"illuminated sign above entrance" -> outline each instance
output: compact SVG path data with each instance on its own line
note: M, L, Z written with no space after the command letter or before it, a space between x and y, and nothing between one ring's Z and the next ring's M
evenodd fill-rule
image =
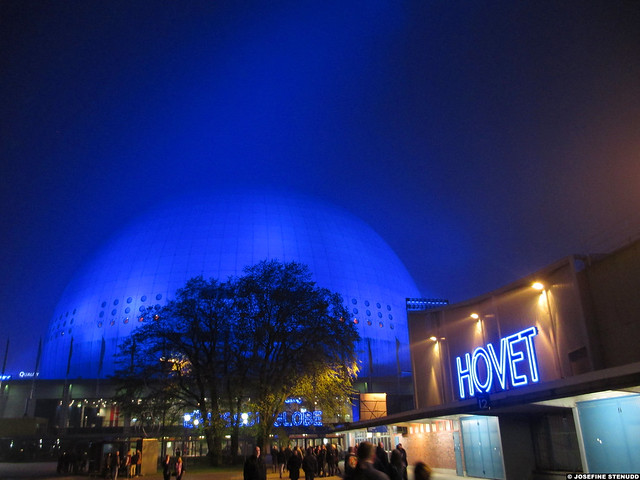
M485 347L477 347L472 354L467 353L463 357L456 357L457 375L460 397L464 400L467 396L474 397L477 393L488 393L493 387L506 390L510 387L519 387L539 381L538 368L533 339L538 334L537 327L531 327L510 336L500 339L499 356L491 343Z

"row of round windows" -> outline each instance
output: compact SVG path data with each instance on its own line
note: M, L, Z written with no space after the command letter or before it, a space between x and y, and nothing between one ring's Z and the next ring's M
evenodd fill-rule
M147 295L142 295L139 302L145 303L148 299ZM59 320L62 320L63 317L68 317L70 312L66 311L64 315L62 314L59 315ZM155 298L157 302L163 298L163 294L157 294ZM133 297L129 296L126 300L126 303L129 304L133 302ZM106 308L108 302L104 300L101 304L101 308ZM120 301L119 299L115 299L112 303L115 306L119 305ZM77 313L77 309L72 310L72 315L75 315Z
M352 311L354 314L358 314L359 312L358 308L353 308ZM378 318L382 319L383 317L382 311L377 313ZM371 316L372 314L372 312L371 311L367 309L365 313L366 313L367 316ZM388 314L388 318L389 320L393 320L393 316L390 314Z
M58 321L54 328L58 329L62 327L66 327L67 323L66 319L65 321L61 324L63 318L67 318L69 315L68 310L64 315L60 314ZM142 295L140 298L140 302L146 302L148 299L147 295ZM130 296L125 300L127 304L133 303L133 297ZM163 294L157 294L155 298L157 302L163 298ZM125 315L131 313L131 307L126 307L124 311ZM108 304L107 300L101 303L101 308L106 308ZM146 310L146 306L141 306L137 309L142 313ZM111 312L112 317L113 316L117 315L117 309L114 308ZM119 305L120 301L116 299L112 302L114 306ZM102 318L106 315L104 310L99 313L99 317ZM77 309L72 310L72 315L75 315L77 313ZM69 323L70 325L74 323L74 318L72 318ZM156 304L154 308L160 308L160 304Z
M374 324L373 323L371 319L367 319L366 323L368 326L372 326ZM358 325L360 322L360 320L358 318L354 318L353 320L354 324ZM381 321L377 323L380 328L384 328L384 322ZM392 331L394 328L394 324L390 323L389 326L389 327Z
M356 298L352 298L351 302L353 305L357 305L358 304L358 300ZM367 300L366 300L362 303L364 303L365 307L368 307L372 304ZM381 303L379 302L376 303L376 308L381 309L382 307ZM386 305L386 309L389 311L391 311L391 307L390 305Z
M140 302L146 302L148 298L146 295L142 295L140 299ZM163 294L156 294L155 299L159 301L163 298ZM132 303L133 299L133 297L129 297L126 299L126 303L128 304ZM119 299L115 299L113 302L113 305L116 306L119 304ZM107 302L103 301L101 305L102 308L105 308L107 306Z

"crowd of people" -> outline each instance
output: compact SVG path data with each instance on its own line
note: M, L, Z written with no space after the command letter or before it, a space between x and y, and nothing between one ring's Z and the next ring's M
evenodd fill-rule
M140 450L138 450L134 453L129 452L121 457L119 449L106 454L103 463L103 473L105 478L109 478L113 480L117 480L118 477L125 478L132 478L140 475L141 473L142 455Z
M305 480L313 480L317 477L325 477L343 475L346 480L408 480L407 471L408 463L407 454L401 443L391 451L390 458L381 441L376 448L371 442L363 442L357 447L350 447L344 459L344 473L339 468L340 453L335 444L308 447L305 452L298 447L279 448L274 445L271 450L272 471L279 474L281 479L287 472L289 480L299 480L302 470ZM267 480L267 465L262 455L259 447L255 447L253 454L247 459L244 465L244 480ZM421 461L414 466L414 480L429 480L431 475L431 469Z

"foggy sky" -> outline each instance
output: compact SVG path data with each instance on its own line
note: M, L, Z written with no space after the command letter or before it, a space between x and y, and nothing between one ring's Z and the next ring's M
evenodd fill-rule
M262 185L315 196L345 208L371 225L401 257L423 294L460 301L492 290L570 254L607 251L640 233L640 3L612 1L487 2L451 1L288 2L186 1L4 1L0 3L0 131L2 223L0 305L0 356L10 337L8 372L33 369L39 336L44 335L55 305L73 274L112 234L160 202L189 191Z

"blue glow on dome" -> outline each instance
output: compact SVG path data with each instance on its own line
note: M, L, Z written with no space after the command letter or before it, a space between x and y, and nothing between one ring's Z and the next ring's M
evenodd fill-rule
M383 239L361 220L338 207L307 197L265 193L236 192L180 200L160 208L124 229L102 248L72 279L57 306L49 326L40 372L41 378L65 378L72 338L74 342L68 378L92 378L110 376L114 371L113 357L122 338L128 336L143 320L140 315L148 306L163 306L188 279L198 275L222 279L241 274L244 267L266 259L301 262L308 265L318 285L340 293L349 309L361 337L358 352L361 363L360 378L394 376L398 374L398 358L401 372L411 372L405 298L420 296L416 286L403 264ZM104 345L104 360L100 371L100 355Z

